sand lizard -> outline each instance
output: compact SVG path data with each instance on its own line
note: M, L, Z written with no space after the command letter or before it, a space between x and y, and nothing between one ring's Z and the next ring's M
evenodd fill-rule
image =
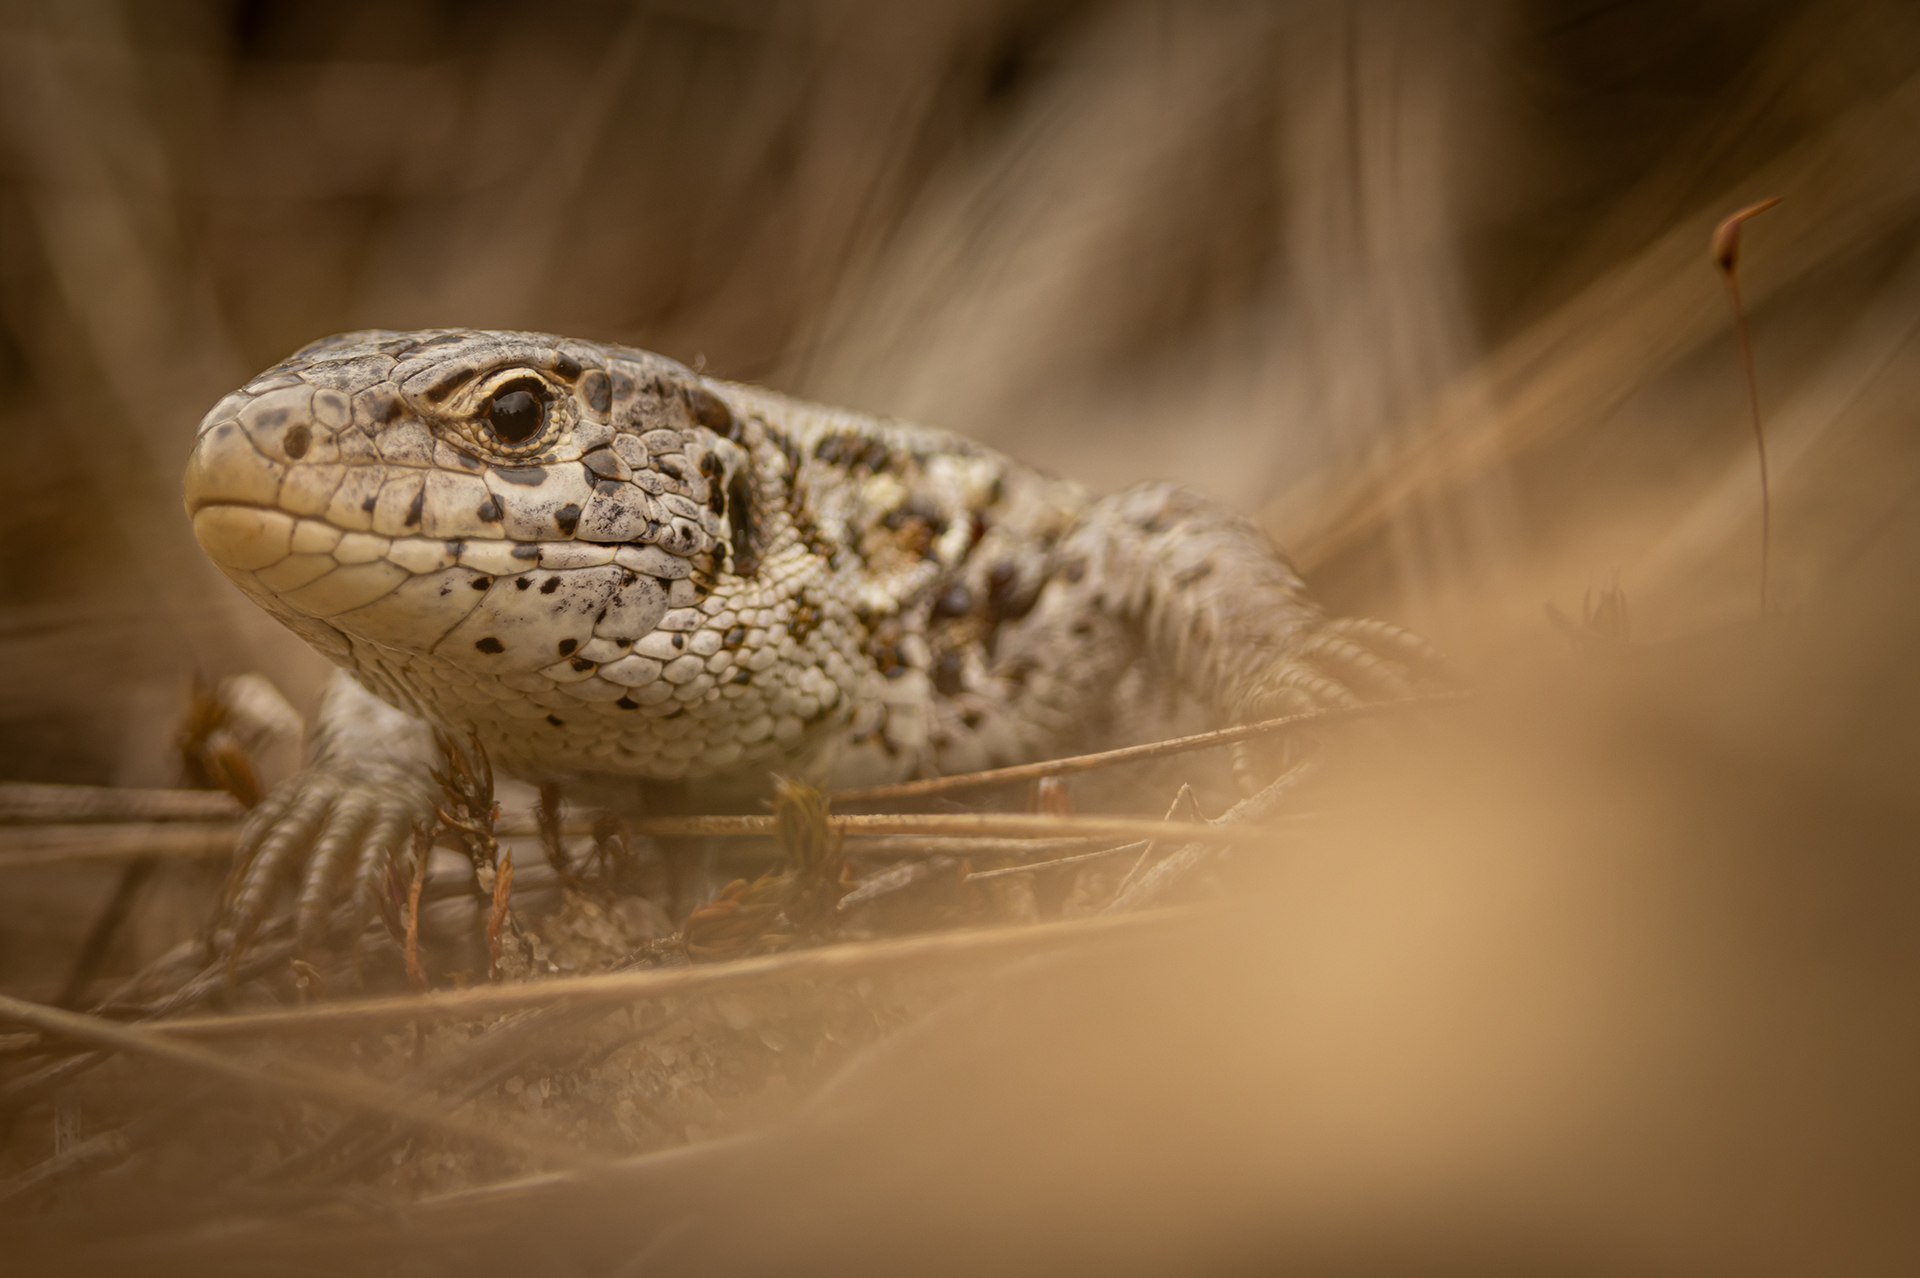
M761 795L775 770L834 788L1038 760L1103 743L1128 703L1158 689L1220 724L1407 691L1430 656L1418 638L1375 621L1326 619L1282 554L1249 522L1175 484L1147 484L1103 498L948 433L828 408L708 377L643 350L533 333L439 330L347 333L309 345L218 402L201 424L185 476L185 502L201 546L244 591L341 668L323 694L305 768L251 813L226 911L244 936L297 877L302 940L315 942L347 881L374 892L380 865L430 805L431 726L479 737L497 767L539 783L685 782L711 797Z

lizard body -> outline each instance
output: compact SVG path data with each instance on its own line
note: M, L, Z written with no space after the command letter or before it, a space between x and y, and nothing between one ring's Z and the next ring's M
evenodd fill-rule
M242 589L344 670L323 696L307 767L251 816L231 908L242 931L255 924L294 865L306 864L301 932L313 936L339 883L375 862L427 808L430 727L478 737L497 766L539 783L685 782L719 799L761 795L773 770L838 788L1036 760L1099 744L1111 732L1116 691L1159 688L1220 724L1406 690L1425 656L1419 640L1376 622L1328 622L1283 557L1249 523L1175 485L1149 484L1103 499L947 432L860 416L709 378L645 351L541 334L439 330L348 333L310 345L222 400L203 420L186 473L185 498L201 546Z

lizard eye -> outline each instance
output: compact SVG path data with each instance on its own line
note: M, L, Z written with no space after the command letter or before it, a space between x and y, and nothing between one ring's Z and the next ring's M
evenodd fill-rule
M495 437L502 443L511 446L522 445L535 437L545 425L547 404L544 390L536 383L518 382L501 388L486 401L483 412Z

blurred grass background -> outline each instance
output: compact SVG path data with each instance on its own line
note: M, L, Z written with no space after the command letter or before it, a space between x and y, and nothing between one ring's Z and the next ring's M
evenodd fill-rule
M196 420L228 388L312 338L349 328L457 325L542 329L645 346L726 377L957 429L1105 489L1156 476L1188 480L1263 518L1332 605L1423 626L1475 669L1558 644L1539 609L1620 575L1640 636L1675 635L1752 616L1758 553L1750 436L1721 284L1704 254L1712 222L1757 194L1788 198L1749 228L1744 271L1776 464L1776 594L1805 611L1911 500L1920 201L1920 10L1899 0L1414 0L1164 3L1141 0L576 0L555 4L434 0L11 0L0 7L0 537L0 777L170 785L173 733L191 676L263 669L302 705L320 662L229 588L197 553L176 492Z
M1911 894L1846 868L1860 847L1899 860L1904 829L1839 784L1798 822L1766 823L1823 784L1809 757L1844 770L1883 756L1891 796L1911 769L1886 663L1790 673L1746 715L1709 712L1719 632L1752 624L1758 595L1758 499L1744 385L1708 232L1724 214L1767 194L1785 201L1747 227L1742 268L1773 462L1776 624L1820 639L1842 596L1911 599L1920 542L1920 7L1909 0L709 0L0 0L0 780L176 785L175 735L193 678L264 671L304 710L323 664L228 586L194 546L177 487L194 425L220 395L309 340L347 328L455 325L542 329L645 346L722 376L959 430L1103 489L1169 476L1209 489L1270 528L1332 608L1416 625L1487 682L1569 653L1541 604L1577 615L1588 591L1618 581L1639 642L1694 636L1672 717L1627 743L1674 793L1770 791L1701 843L1767 862L1769 839L1792 840L1813 870L1784 882L1818 927L1766 918L1743 962L1761 975L1700 1007L1739 1016L1805 974L1770 962L1804 945L1818 963L1878 944ZM104 864L8 871L0 881L0 990L52 1000L124 872ZM202 922L221 867L165 865L98 972L127 972ZM1399 926L1395 893L1508 901L1498 874L1436 884L1461 864L1420 850L1421 872L1302 920L1361 946ZM1576 810L1608 867L1613 839L1670 869L1696 850L1678 798L1645 833L1630 802ZM1912 1089L1878 1059L1781 1090L1781 1110L1862 1095L1862 1131L1908 1131L1870 1106ZM1740 1068L1797 1062L1839 1023L1818 1018L1699 1076L1713 1104L1741 1105ZM1694 961L1626 930L1596 935L1596 962L1633 958L1635 1008ZM1823 1180L1829 1163L1754 1145L1837 1201L1898 1200L1902 1172ZM1839 962L1810 997L1863 1019L1880 1008ZM1728 1175L1729 1212L1791 1227L1798 1199L1753 1197ZM1512 910L1504 923L1564 943L1585 916ZM1693 778L1701 760L1775 749L1786 764ZM1865 1030L1835 1050L1871 1055L1881 1041ZM1532 976L1531 938L1509 965Z

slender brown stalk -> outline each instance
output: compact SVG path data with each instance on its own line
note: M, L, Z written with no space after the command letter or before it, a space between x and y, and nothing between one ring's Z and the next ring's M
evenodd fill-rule
M0 994L0 1020L31 1026L47 1035L168 1062L233 1082L278 1101L298 1095L370 1111L392 1118L419 1124L521 1154L533 1153L567 1163L578 1162L577 1152L561 1147L537 1146L505 1130L496 1130L446 1117L425 1097L410 1096L395 1087L374 1085L292 1061L278 1061L270 1071L147 1027L137 1028Z
M1064 857L989 870L971 872L966 875L964 881L971 882L1005 876L1035 873L1130 852L1143 852L1152 845L1149 840L1140 841Z
M1400 711L1447 704L1474 695L1470 690L1427 695L1293 715L1151 743L1028 764L917 781L833 792L829 797L835 804L914 798L978 787L1015 783L1067 775L1237 743L1302 728L1374 717Z
M101 786L0 782L0 824L71 824L137 822L197 822L231 820L243 815L239 804L226 792L171 789L144 789Z
M1164 837L1171 832L1164 822L1139 818L995 813L963 813L955 814L888 814L833 816L828 823L847 837L868 834L915 834L1001 838L1022 837L1045 839L1131 840ZM633 823L636 833L658 837L760 837L775 834L774 818L765 816L653 817ZM1175 832L1182 838L1218 843L1287 837L1292 831L1255 825L1179 827Z
M1766 444L1757 391L1757 382L1747 322L1739 290L1737 275L1741 228L1746 220L1780 203L1780 197L1769 197L1735 212L1717 226L1710 240L1710 256L1721 271L1727 286L1747 388L1758 460L1761 498L1760 612L1763 618L1768 610L1768 593L1770 570L1770 489Z
M237 821L215 823L183 822L116 824L38 825L0 828L0 871L84 863L122 861L146 858L208 860L232 856L241 828Z

